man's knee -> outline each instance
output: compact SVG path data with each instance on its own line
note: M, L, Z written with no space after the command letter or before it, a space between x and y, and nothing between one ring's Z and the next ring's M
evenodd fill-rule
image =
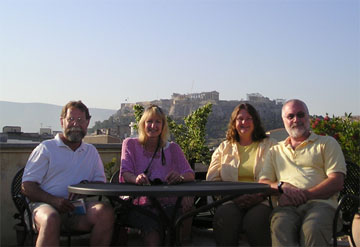
M319 219L318 220L314 219L315 220L308 221L304 221L304 222L301 229L301 235L306 246L322 245L326 245L331 242L330 241L332 234L332 225L330 222L326 224Z
M34 220L37 227L40 231L40 228L56 228L60 229L61 219L60 215L59 214L56 210L38 210L34 212Z
M112 225L114 222L114 212L113 208L109 205L104 203L96 203L98 204L94 204L91 208L90 217L93 218L92 220L94 224L94 225L99 223L100 224L107 224Z
M332 222L334 215L335 209L325 204L318 204L318 207L315 207L308 213L303 221L302 229L302 233L306 239L312 238L313 239L325 239L327 240L331 238L332 232Z
M301 223L301 219L300 215L298 215L294 209L290 208L278 208L276 209L275 209L271 217L271 223L270 221L271 229L272 233L282 232L293 233L298 232L300 229Z

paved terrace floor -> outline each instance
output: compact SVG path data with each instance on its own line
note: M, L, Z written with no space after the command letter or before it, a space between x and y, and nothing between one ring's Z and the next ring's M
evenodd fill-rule
M192 241L182 245L185 246L192 247L198 246L202 246L215 247L216 246L215 242L213 238L213 232L211 228L209 229L193 227L192 230ZM127 245L118 245L121 246L143 246L141 239L138 233L134 232L130 232L128 235ZM84 235L86 236L74 238L72 242L72 246L89 246L89 235ZM343 247L351 247L346 236L338 238L338 246ZM239 247L249 247L250 245L244 240L239 240ZM66 238L61 241L61 246L67 246Z
M194 246L207 246L209 247L216 246L215 242L213 238L213 233L212 229L209 229L193 227L192 230L192 240L182 245L190 247ZM129 233L128 234L128 238L127 245L118 245L121 246L143 246L143 244L140 236L137 232L133 231ZM72 241L72 246L88 246L89 244L89 235L83 235L85 236L74 238ZM239 247L247 247L249 246L246 241L239 240ZM61 246L67 246L67 243L65 237L61 242Z

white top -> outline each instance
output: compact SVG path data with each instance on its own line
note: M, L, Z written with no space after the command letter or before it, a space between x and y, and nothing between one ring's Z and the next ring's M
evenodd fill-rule
M103 164L97 151L93 145L82 142L81 146L74 151L64 144L60 138L58 133L54 139L44 141L37 146L32 152L27 162L22 180L23 182L28 181L37 182L43 190L55 196L67 198L68 196L68 185L72 185L77 184L83 180L94 181L99 181L106 182Z

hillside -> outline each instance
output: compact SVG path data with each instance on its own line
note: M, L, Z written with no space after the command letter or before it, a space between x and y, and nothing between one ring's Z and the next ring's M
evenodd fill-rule
M22 132L38 132L41 127L51 128L54 132L55 131L61 130L60 120L60 116L61 110L63 106L54 105L50 104L38 103L19 103L3 101L0 101L0 121L1 133L4 126L20 126ZM89 127L92 127L96 121L102 121L107 119L117 111L115 110L102 109L94 108L90 108L89 110L92 117Z
M139 102L135 103L146 107L151 104L155 104L160 106L166 114L179 123L187 115L209 102L213 103L212 112L209 116L207 127L207 141L211 146L216 145L224 138L230 116L235 106L243 102L247 102L253 105L259 113L263 123L265 130L277 129L283 127L281 116L282 103L274 100L271 100L258 94L249 94L247 100L235 100L229 101L219 100L218 93L215 91L211 92L198 94L184 95L173 94L171 99L156 100L149 102ZM121 108L112 116L109 119L102 122L97 122L92 130L105 128L110 130L112 134L123 138L130 135L130 130L129 125L131 121L135 121L133 110L134 103L121 104Z

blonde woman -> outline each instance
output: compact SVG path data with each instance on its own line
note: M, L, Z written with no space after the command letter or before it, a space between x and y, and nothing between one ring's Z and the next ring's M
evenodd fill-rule
M169 131L166 117L161 108L155 105L151 105L144 112L139 122L139 138L128 138L124 140L122 147L120 181L142 185L147 185L163 183L172 184L194 181L195 176L179 145L173 142L168 142ZM151 218L132 210L128 215L127 223L134 227L141 229L145 246L158 246L162 244L164 229L156 221ZM170 215L173 211L177 197L163 197L158 199L165 211ZM134 200L134 203L141 206L154 211L154 209L147 197L141 197ZM193 203L190 198L184 197L182 203L182 212L190 209Z

